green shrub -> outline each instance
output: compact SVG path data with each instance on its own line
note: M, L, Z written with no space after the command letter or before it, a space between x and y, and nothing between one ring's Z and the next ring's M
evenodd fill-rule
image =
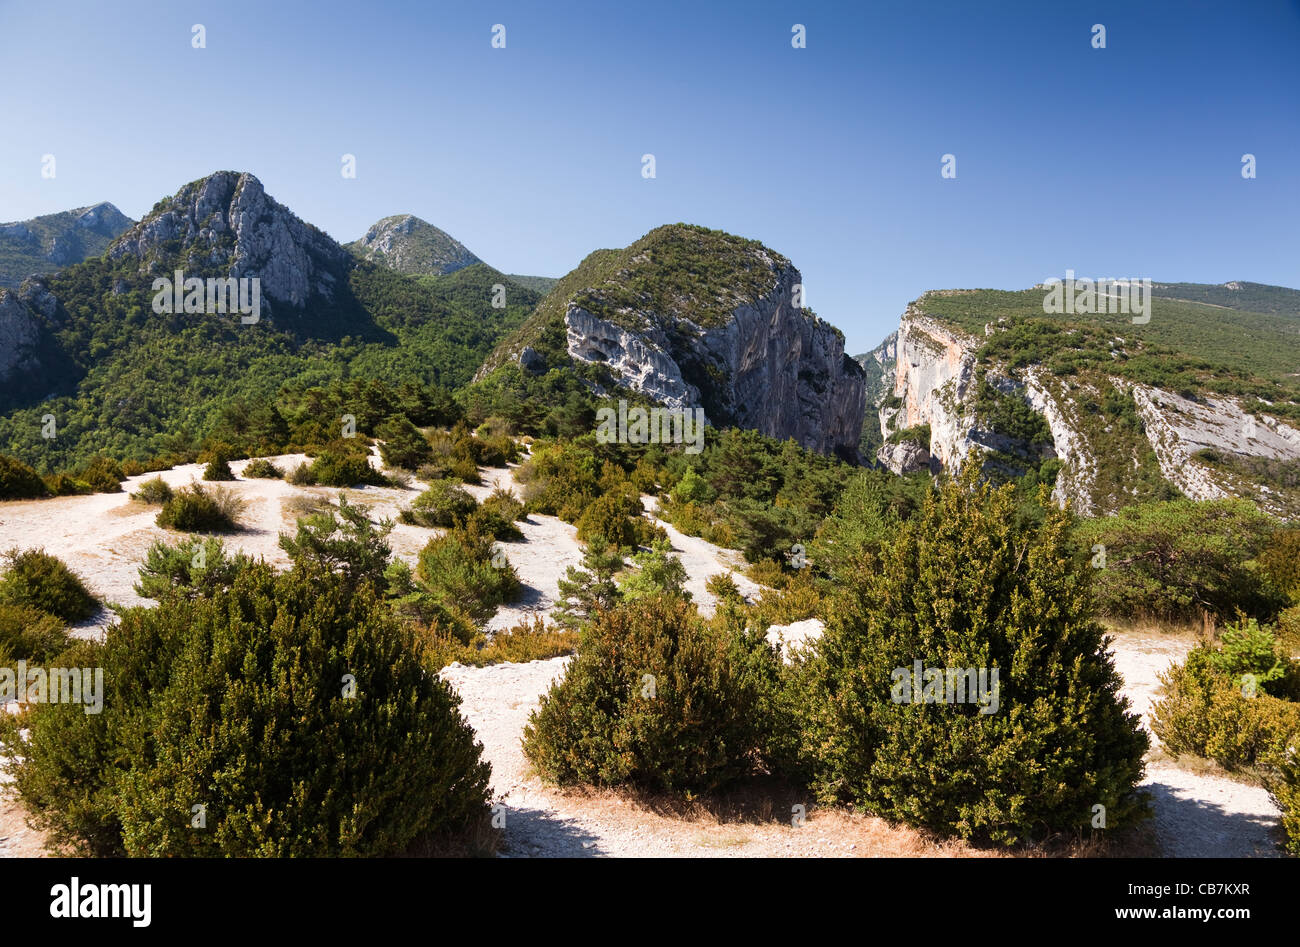
M901 519L896 510L890 506L886 486L869 472L863 472L848 480L831 513L819 527L807 551L816 569L838 582L851 582L864 573L875 569L883 547L896 532Z
M595 496L598 478L598 465L595 455L590 451L571 442L560 442L536 447L531 456L515 473L516 480L524 485L523 498L530 512L558 516L568 522L575 522Z
M883 551L879 569L845 585L828 614L828 628L820 642L803 741L815 751L813 786L822 800L845 800L879 814L942 833L1011 843L1055 831L1087 830L1096 804L1105 805L1110 827L1133 824L1145 807L1137 792L1148 742L1120 689L1122 682L1090 610L1089 571L1070 555L1070 514L1049 505L1038 524L1017 523L1015 488L980 485L973 464L960 477L926 498L920 512L906 521ZM910 687L916 661L939 676L938 690ZM965 668L982 675L983 694L972 694L970 677L956 678Z
M1268 628L1260 628L1255 619L1240 619L1237 623L1226 626L1220 634L1221 648L1211 653L1210 662L1216 669L1232 678L1241 686L1268 689L1283 677L1286 669L1283 661L1277 653L1274 635Z
M0 500L38 498L46 496L48 491L44 481L33 469L16 458L0 455Z
M232 586L239 573L254 561L239 551L229 556L221 540L215 537L194 537L173 546L159 540L150 548L138 571L140 580L133 588L139 596L161 601L172 596L190 598L208 596Z
M458 484L450 480L439 480L431 482L429 487L413 500L410 508L400 513L401 522L426 527L448 527L461 524L479 507L477 501Z
M244 478L263 479L282 479L286 474L270 460L263 458L256 458L244 466L243 473Z
M120 466L114 460L101 456L94 457L80 474L77 479L88 486L94 492L122 492L121 482L126 478Z
M1082 522L1077 531L1081 556L1096 562L1094 590L1100 612L1119 618L1198 621L1203 610L1227 619L1239 611L1262 618L1273 616L1284 603L1255 561L1265 547L1276 525L1250 502L1242 500L1195 501L1182 499L1165 502L1150 502L1125 508L1116 515ZM1104 546L1104 560L1096 556Z
M1276 640L1279 648L1285 656L1295 658L1300 656L1300 605L1294 605L1279 614L1276 627Z
M1300 703L1275 697L1260 690L1244 687L1239 679L1219 668L1222 663L1215 648L1202 644L1192 650L1183 664L1174 666L1161 675L1161 698L1152 709L1152 729L1174 756L1190 754L1211 759L1230 771L1257 766L1285 747L1300 729Z
M691 593L683 588L687 577L686 571L679 558L671 553L671 544L665 539L655 541L650 549L632 556L633 569L621 575L618 584L623 598L630 601L653 596L666 595L690 601Z
M404 415L394 415L387 420L376 429L376 437L381 440L380 449L381 458L386 467L399 467L413 470L429 460L433 455L428 441L415 425Z
M467 458L462 458L453 462L450 468L451 474L466 484L475 485L481 484L482 478L477 465L474 461Z
M295 535L280 534L279 544L298 570L310 575L339 576L347 588L357 588L364 584L370 585L382 593L386 587L385 576L391 554L387 538L393 527L391 520L373 521L370 517L370 506L349 503L346 493L340 493L338 509L328 508L299 519Z
M621 548L635 548L640 544L644 531L638 528L638 522L650 525L641 515L642 507L639 498L627 492L602 493L588 504L576 523L578 540L585 543L595 536L602 536L609 542Z
M164 504L174 496L174 492L162 477L156 476L140 483L136 491L131 494L131 498L139 502L152 505L157 504Z
M239 529L238 519L244 508L244 502L234 492L222 487L213 488L209 493L199 483L193 483L188 487L177 491L164 504L156 519L160 527L189 532L233 532Z
M37 663L46 662L64 652L72 641L63 622L53 615L28 605L0 603L0 654L6 655L6 660L16 660L21 659Z
M513 439L503 434L495 434L477 438L480 445L478 460L482 465L492 467L505 467L517 460L519 455L519 447Z
M740 603L744 601L743 597L731 574L727 572L720 572L709 577L706 581L706 588L717 600L729 602Z
M83 495L93 492L92 486L65 473L60 473L44 478L45 485L49 494L55 496Z
M1264 784L1282 812L1281 822L1287 840L1286 847L1291 854L1300 856L1300 749L1293 740L1287 747L1281 748L1270 758L1265 773Z
M757 696L733 662L729 642L706 625L688 602L673 596L649 596L634 605L601 612L581 638L577 655L560 681L550 687L524 729L523 754L544 777L562 785L584 784L607 786L626 784L651 791L694 792L716 789L752 771L760 721L756 713Z
M1261 569L1274 586L1293 604L1300 604L1300 529L1296 528L1278 530L1269 540L1259 558Z
M463 615L478 626L493 617L499 606L513 600L522 590L517 574L504 555L494 550L492 538L475 530L453 527L442 536L431 539L419 554L416 572L421 588L435 602L454 614Z
M420 659L411 633L394 620L369 588L350 590L342 581L295 570L279 576L261 562L240 573L232 587L204 599L171 598L156 608L127 609L104 643L83 643L76 664L104 667L107 687L102 714L87 714L72 704L41 704L32 711L30 743L16 773L17 789L36 823L79 855L150 857L253 857L391 856L415 852L436 835L480 826L486 810L490 771L453 691ZM190 827L195 805L203 806L205 829Z
M511 523L525 519L527 515L524 504L519 500L511 490L498 487L482 502L481 507L485 510L492 510L504 520Z
M314 477L311 464L305 462L301 462L287 473L285 478L287 482L293 485L300 486L315 485L317 481Z
M75 623L90 617L98 610L99 604L80 578L60 560L40 549L19 550L13 549L5 553L7 568L0 580L0 603L34 608L54 616L68 623Z
M488 637L480 633L475 634L468 643L464 643L457 634L444 631L436 624L423 631L423 641L431 664L436 667L444 667L453 662L478 667L501 663L526 663L574 653L578 643L578 633L566 629L547 627L543 618L537 615L531 623L525 621L510 629L497 632Z
M369 463L368 457L364 454L348 451L323 450L314 460L310 468L311 482L325 486L349 487L361 484L382 485L387 482L382 474Z
M707 504L716 498L716 493L703 478L698 475L694 467L688 467L683 475L672 490L672 497L675 502L691 504Z
M228 482L236 479L224 455L216 455L207 465L201 479L208 481Z
M564 627L576 630L586 628L600 612L613 608L621 599L621 592L613 578L624 568L623 556L618 548L607 543L603 537L592 537L586 548L581 567L567 566L565 577L558 581L558 597L554 617Z
M1283 661L1281 673L1276 673L1276 656L1269 633L1245 621L1223 634L1224 646L1220 651L1204 641L1192 650L1183 664L1176 665L1159 675L1163 690L1152 711L1152 729L1174 757L1188 754L1211 759L1229 771L1242 772L1266 787L1280 808L1289 851L1300 855L1300 773L1297 746L1300 736L1300 663ZM1280 697L1263 691L1258 680L1242 676L1260 671Z

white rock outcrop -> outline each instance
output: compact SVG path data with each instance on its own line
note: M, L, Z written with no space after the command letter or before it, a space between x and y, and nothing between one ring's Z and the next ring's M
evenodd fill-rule
M818 618L812 618L785 625L773 625L768 628L764 639L780 651L783 662L789 664L797 651L820 639L825 632L825 626Z
M914 303L904 314L898 331L894 394L902 403L898 408L881 408L882 433L887 437L895 431L924 424L930 425L929 455L939 466L956 471L975 444L975 419L971 403L974 394L975 356L979 341L926 316Z

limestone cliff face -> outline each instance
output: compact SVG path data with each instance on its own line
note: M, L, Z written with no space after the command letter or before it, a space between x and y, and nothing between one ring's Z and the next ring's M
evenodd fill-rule
M625 386L671 407L704 407L711 423L731 424L781 439L791 438L811 450L851 454L856 449L863 418L864 376L860 366L844 354L843 339L838 331L795 303L795 288L803 279L793 266L777 267L774 287L753 301L737 305L719 325L703 326L666 312L643 314L641 328L631 329L597 317L574 303L564 313L569 355L574 361L603 364ZM688 372L698 379L709 378L707 393L688 379Z
M975 421L972 400L978 340L926 316L914 303L903 315L898 333L893 395L901 404L884 403L880 409L881 433L887 438L896 431L928 423L931 431L929 456L938 466L956 470L974 445Z
M35 315L20 299L18 293L0 287L0 384L7 382L20 368L30 367L34 349L39 340L39 323Z
M1111 379L1115 384L1131 391L1164 477L1192 499L1211 499L1254 494L1262 507L1278 514L1290 512L1285 500L1266 488L1259 494L1246 479L1200 460L1197 455L1203 451L1285 461L1300 459L1300 430L1275 418L1264 416L1258 420L1232 399L1207 397L1196 401L1146 385L1130 385L1121 379Z
M976 386L980 371L1002 396L1020 399L1044 420L1052 444L1035 456L1060 461L1052 497L1085 515L1110 512L1132 501L1138 482L1162 479L1193 500L1250 496L1264 509L1281 516L1295 516L1297 499L1212 458L1290 463L1300 459L1300 429L1267 415L1251 416L1234 398L1202 396L1196 400L1113 376L1056 378L1035 365L1014 369L977 356L982 340L926 313L924 295L906 310L899 328L893 397L884 399L878 412L883 436L928 424L930 469L957 472L978 448L986 460L1008 452L1024 456L1028 446L1008 437L979 415ZM903 443L887 444L878 451L879 460L898 474L922 466L924 453ZM1099 417L1095 406L1118 392L1132 399L1140 422L1127 429L1119 421ZM985 334L999 329L990 323Z
M351 256L335 241L269 197L256 177L248 173L218 172L186 186L121 236L107 252L111 259L138 257L142 274L171 277L168 268L178 262L171 258L177 246L184 248L185 257L179 264L191 275L223 275L260 278L262 296L301 309L313 296L332 301L338 294Z

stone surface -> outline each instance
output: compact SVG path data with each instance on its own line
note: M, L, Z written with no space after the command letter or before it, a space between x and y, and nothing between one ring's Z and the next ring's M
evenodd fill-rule
M765 637L768 642L780 650L784 663L790 663L795 651L819 639L824 634L825 626L818 618L811 618L786 625L773 625L768 628Z
M885 467L897 474L904 474L923 469L929 469L931 465L931 456L926 447L916 442L905 441L892 444L882 445L877 451L876 457Z

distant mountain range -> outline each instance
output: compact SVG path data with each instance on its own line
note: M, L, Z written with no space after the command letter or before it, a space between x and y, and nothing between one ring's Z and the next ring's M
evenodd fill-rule
M142 459L200 439L232 403L270 403L284 385L304 387L357 378L455 388L467 382L494 345L530 313L542 296L478 261L443 275L405 275L359 258L269 196L254 175L226 171L192 182L157 203L144 219L128 226L99 254L0 292L0 452L14 454L46 470L70 466L97 452ZM154 279L171 278L177 269L188 279L259 278L263 315L255 325L242 325L238 316L154 312ZM58 436L42 437L42 417L55 416Z
M1139 325L1123 314L1053 315L1044 312L1044 289L928 291L908 306L897 332L855 359L844 356L842 334L800 304L802 277L789 259L755 241L689 224L662 225L625 248L595 250L562 279L504 275L451 236L411 214L386 217L345 247L271 198L252 174L224 171L187 184L135 223L106 203L0 227L0 450L51 471L99 453L140 458L197 443L234 404L272 404L281 392L358 380L453 389L474 418L500 414L529 429L575 434L591 431L596 400L607 397L704 410L712 424L739 426L896 470L956 471L978 451L987 475L997 479L1037 478L1085 513L1108 513L1136 500L1174 495L1250 497L1279 516L1300 517L1300 291L1250 282L1153 284L1151 319ZM254 326L230 316L155 311L153 282L178 270L191 279L259 278L265 315ZM57 419L57 437L42 436L49 415Z
M381 219L369 228L362 238L345 245L348 250L362 259L384 265L400 273L411 275L445 275L482 261L457 240L435 226L411 214L400 214ZM558 282L554 278L508 274L508 279L513 283L544 295Z
M0 290L0 449L48 471L73 465L95 453L142 458L195 444L232 410L274 402L279 392L356 379L462 389L477 372L480 382L466 390L468 403L534 423L554 413L574 433L592 430L595 400L608 394L705 409L712 423L747 427L854 457L863 411L862 371L843 355L843 335L797 303L800 275L788 260L754 241L683 224L659 228L624 250L596 251L563 280L508 276L490 267L448 234L410 214L384 218L346 248L271 198L252 174L224 170L188 184L160 202L140 222L114 221L118 235L89 257L89 239L79 243L82 259L58 255L15 289ZM172 280L178 270L186 281L259 279L261 314L255 324L208 311L197 299L194 312L157 310L155 279ZM66 214L77 229L98 234L109 214ZM526 392L505 392L510 378L537 380ZM57 437L43 437L43 418L56 418ZM15 240L41 228L15 224Z
M95 205L35 218L30 220L0 224L0 286L16 287L28 276L53 272L61 268L103 253L110 243L134 222L110 203L104 202Z

